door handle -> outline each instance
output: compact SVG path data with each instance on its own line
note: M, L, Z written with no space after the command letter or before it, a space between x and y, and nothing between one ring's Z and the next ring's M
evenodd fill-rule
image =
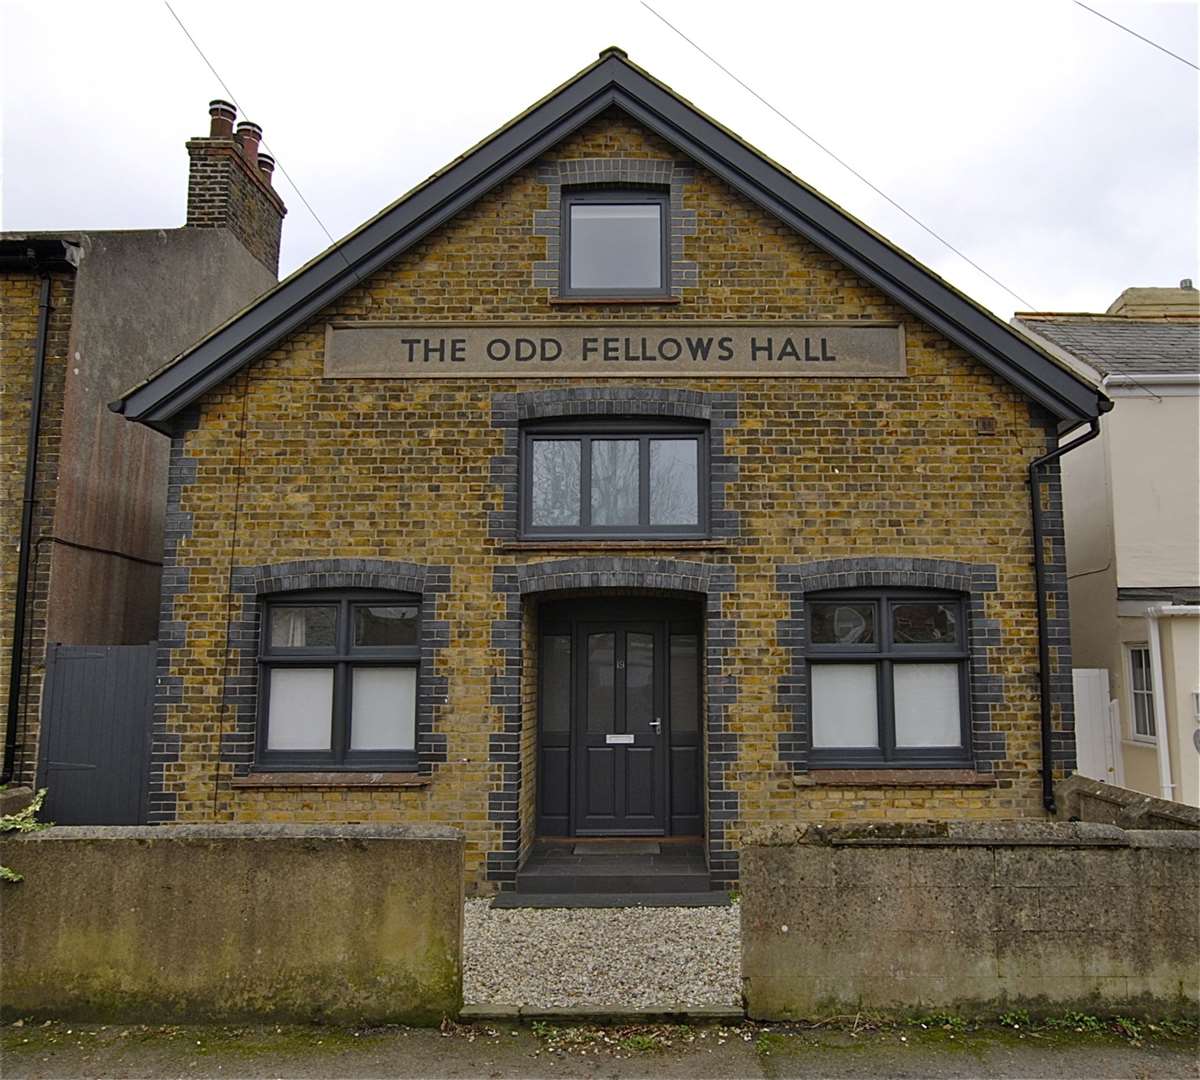
M656 735L661 735L661 729L662 723L661 718L657 717L648 723L654 728Z

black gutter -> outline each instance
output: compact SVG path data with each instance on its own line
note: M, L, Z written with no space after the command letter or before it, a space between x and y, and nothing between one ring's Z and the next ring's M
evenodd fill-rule
M19 558L14 609L3 760L0 784L8 784L14 777L21 689L28 586L33 542L32 538L37 469L37 462L49 321L51 312L51 269L75 269L66 244L61 241L31 243L21 251L0 251L0 269L38 273L41 282L29 424L27 435L25 477L19 543Z
M1035 581L1037 610L1041 717L1040 728L1042 763L1042 795L1044 809L1051 814L1057 813L1053 782L1052 731L1052 700L1050 650L1048 639L1048 617L1045 591L1044 528L1041 496L1040 469L1080 446L1098 437L1100 433L1100 422L1098 417L1091 420L1087 434L1034 460L1029 467L1029 477L1032 512Z

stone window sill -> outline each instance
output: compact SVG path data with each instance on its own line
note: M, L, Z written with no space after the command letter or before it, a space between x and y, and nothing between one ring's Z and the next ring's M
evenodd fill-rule
M797 787L822 786L871 787L990 787L995 785L994 778L986 774L979 774L974 769L951 768L947 769L816 769L794 776L793 781Z
M552 305L625 305L636 304L673 305L681 303L681 298L673 295L651 296L635 296L625 297L604 295L606 296L581 296L551 297L548 302Z
M590 538L558 539L510 541L499 544L497 550L501 553L532 551L634 551L671 550L700 550L729 551L731 546L726 541L707 539L682 539L610 540Z
M232 778L231 787L239 788L365 788L378 790L427 787L430 783L430 778L410 772L259 772Z

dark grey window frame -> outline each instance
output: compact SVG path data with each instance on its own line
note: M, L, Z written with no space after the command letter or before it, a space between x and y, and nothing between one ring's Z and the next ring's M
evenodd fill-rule
M806 594L806 656L809 662L808 711L811 719L809 757L810 768L960 768L972 766L969 633L966 598L960 593L942 590L882 587L827 590ZM896 664L908 662L955 662L959 672L959 717L960 747L898 748L895 744L894 687L892 674ZM817 717L813 713L811 663L874 663L876 671L876 690L878 747L815 747L810 744ZM892 606L907 602L940 603L956 607L959 642L951 646L893 643ZM875 607L876 642L868 644L820 644L812 642L812 604L831 602L872 603Z
M653 188L621 187L588 187L563 190L561 201L559 295L565 298L671 298L672 271L671 262L671 219L670 194L668 190ZM615 205L658 205L660 209L660 282L658 287L572 288L570 280L571 255L573 240L571 222L571 207L585 203Z
M570 539L582 537L618 539L702 539L710 536L710 465L708 424L695 421L676 421L653 417L603 421L587 417L527 423L521 427L520 487L521 537L531 539ZM639 521L637 525L597 526L590 524L591 504L591 442L615 438L639 440ZM576 526L532 526L532 446L539 440L580 440L580 524ZM661 439L676 439L697 442L697 499L698 521L697 525L651 525L649 518L649 442Z
M263 596L260 605L260 638L258 654L258 709L255 754L256 768L292 771L418 771L419 705L421 698L421 596L412 593L362 589L309 590ZM410 750L354 751L350 749L353 669L367 667L411 667L417 672L414 693L414 747ZM285 667L299 668L332 667L334 675L330 750L268 750L270 683L272 670ZM272 609L316 605L337 606L336 643L332 648L312 647L272 648L270 641L270 617ZM417 607L416 643L412 646L386 647L353 646L353 607L365 604Z

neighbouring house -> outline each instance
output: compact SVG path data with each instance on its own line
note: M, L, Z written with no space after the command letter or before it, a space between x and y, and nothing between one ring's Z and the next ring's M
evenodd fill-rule
M151 642L157 633L169 440L151 429L125 424L106 407L112 398L276 283L283 204L271 185L272 160L257 152L261 131L252 123L238 124L231 105L214 102L209 135L186 143L190 159L186 223L182 228L0 233L0 412L3 416L0 485L0 711L5 729L3 783L49 783L52 809L61 820L102 820L121 815L92 784L107 772L98 762L118 749L102 726L76 709L66 711L57 758L40 762L44 671L48 645L115 646ZM77 692L97 699L111 689L84 678Z
M1187 279L1177 288L1127 288L1105 313L1018 313L1013 323L1087 378L1101 383L1115 405L1098 439L1064 459L1063 481L1073 648L1080 693L1076 703L1081 772L1155 796L1200 806L1200 294Z
M624 869L607 888L652 888L639 874L662 871L663 890L733 885L746 828L776 822L1039 818L1054 810L1052 780L1074 770L1070 650L1058 462L1062 437L1094 429L1109 400L1082 377L693 107L613 48L596 62L378 215L113 404L128 419L172 438L150 822L402 822L452 824L465 831L468 884L474 891L595 889L582 852L607 849Z

